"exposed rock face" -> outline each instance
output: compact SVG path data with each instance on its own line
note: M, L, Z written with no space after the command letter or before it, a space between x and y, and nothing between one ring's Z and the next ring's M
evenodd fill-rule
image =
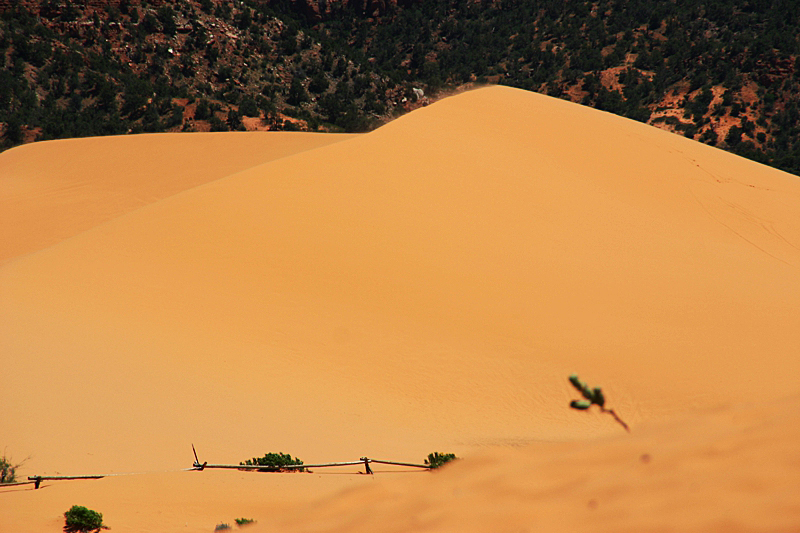
M390 8L398 5L402 6L411 4L415 0L293 0L296 9L312 19L320 20L328 17L336 12L351 6L362 13L375 16L385 13ZM8 10L18 6L23 7L35 13L39 12L42 7L48 4L57 9L60 5L66 5L69 0L0 0L0 12ZM79 9L104 9L109 6L118 7L123 0L71 0L72 5ZM149 0L149 5L158 5L171 2L169 0ZM140 0L128 0L128 4L133 5L139 4ZM269 4L271 0L260 0L261 2ZM224 0L211 0L217 3Z
M293 0L294 9L312 20L322 20L328 18L345 9L352 8L362 14L369 16L379 16L396 7L406 7L418 0ZM34 13L38 14L42 8L57 11L68 4L80 10L103 10L110 6L118 7L124 0L0 0L0 12L12 9L18 6L23 7ZM148 5L157 6L175 0L148 0ZM141 0L126 0L130 6L140 5ZM262 3L270 4L273 0L257 0ZM216 4L227 0L211 0Z
M39 2L23 0L0 0L0 11L5 11L13 8L16 6L21 6L30 9Z
M43 6L50 4L50 7L56 8L70 4L79 9L104 9L109 6L118 7L123 0L58 0L54 1L42 0L0 0L0 12L8 10L18 6L23 7L37 14ZM149 4L154 5L159 5L164 3L169 0L149 0ZM128 0L128 5L135 5L141 3L137 0Z
M317 20L325 19L339 11L351 7L364 14L372 16L378 16L385 13L393 7L410 5L415 0L295 0L295 5L298 10L303 12L308 17Z

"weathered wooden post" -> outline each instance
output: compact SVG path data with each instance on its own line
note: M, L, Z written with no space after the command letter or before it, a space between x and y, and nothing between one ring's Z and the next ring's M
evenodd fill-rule
M204 470L204 469L207 464L207 462L205 462L201 464L199 461L194 445L192 443L193 454L194 452L195 461L193 465L193 469L201 471Z
M362 457L361 459L364 463L366 471L365 473L371 475L373 475L373 471L371 469L369 465L370 460L366 457Z

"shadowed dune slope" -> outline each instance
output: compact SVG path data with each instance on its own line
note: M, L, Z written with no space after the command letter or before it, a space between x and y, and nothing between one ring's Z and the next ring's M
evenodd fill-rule
M351 137L347 135L329 135L277 132L267 134L261 133L159 134L50 141L21 146L0 154L0 262L41 249L139 207L181 191L268 161Z
M153 202L0 267L0 347L8 380L2 392L4 444L17 455L33 455L26 468L38 472L122 472L190 466L192 441L209 462L236 462L269 451L286 451L312 462L369 456L418 461L433 449L477 456L480 448L537 443L530 449L556 458L577 448L583 465L597 458L579 442L601 442L611 456L638 450L610 417L569 410L571 372L604 389L610 403L631 425L636 439L670 439L670 424L751 403L762 407L800 393L800 183L797 178L654 128L556 99L503 87L490 87L445 99L369 133L278 159ZM160 531L186 531L204 519L212 527L220 505L245 501L235 495L253 476L208 472L180 474L223 480L231 494L181 480L182 490L214 503L205 512L185 504L186 494L153 498L152 508L171 509ZM463 480L488 487L465 500L475 513L502 503L505 493L475 458L429 484L418 477L403 482L433 506ZM365 482L343 474L341 484L327 482L280 492L266 476L262 490L278 498L248 507L265 514L316 498L329 499L332 489ZM388 517L403 514L389 475L371 495ZM700 423L684 435L687 461L709 442ZM40 496L14 494L19 511L5 519L18 526ZM84 492L87 502L132 485L121 478ZM508 477L517 453L502 448L488 455ZM144 524L134 511L117 502L118 523ZM519 452L532 479L539 464L531 452ZM321 521L302 526L287 517L288 529L326 530ZM441 530L481 530L457 521L444 521ZM734 433L745 427L734 417L718 423ZM42 512L55 522L62 511L53 503ZM721 476L728 459L719 459L708 475ZM50 489L49 502L68 490L61 485ZM562 502L580 501L592 491L579 491ZM783 510L783 523L797 507L796 499ZM768 468L797 459L781 455ZM331 530L348 530L348 523L335 522ZM570 470L567 479L584 479L578 470ZM670 479L662 478L661 490L670 493ZM178 509L189 509L186 528ZM345 495L341 506L359 505ZM779 434L784 444L796 434Z

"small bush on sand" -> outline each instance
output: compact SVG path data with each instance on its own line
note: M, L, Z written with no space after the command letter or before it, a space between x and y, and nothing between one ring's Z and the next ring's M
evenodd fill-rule
M240 527L246 525L255 523L255 520L251 519L243 518L238 518L234 520Z
M231 526L229 524L225 523L220 523L215 527L215 531L219 531L230 530L231 528Z
M0 483L12 483L17 481L16 475L16 471L23 463L16 464L12 463L12 459L8 457L4 454L0 460Z
M573 400L570 404L571 408L579 410L588 410L592 405L596 405L600 408L601 412L611 414L616 421L625 428L626 431L630 431L628 425L618 416L614 410L605 408L605 398L600 387L591 388L585 383L579 380L577 374L572 374L569 378L570 383L584 396L585 400Z
M443 453L435 452L429 454L427 458L424 462L427 465L432 469L436 469L453 460L457 459L456 455L451 453Z
M82 506L74 505L70 510L64 513L65 519L65 525L63 529L67 533L83 533L98 532L103 529L110 529L103 524L102 513L94 511Z
M264 466L264 469L259 469L259 471L280 471L284 470L297 471L304 471L304 468L299 468L285 469L284 467L292 465L302 465L304 462L297 458L293 458L290 454L285 454L278 452L280 453L266 453L263 457L255 458L240 463L240 465L247 466Z

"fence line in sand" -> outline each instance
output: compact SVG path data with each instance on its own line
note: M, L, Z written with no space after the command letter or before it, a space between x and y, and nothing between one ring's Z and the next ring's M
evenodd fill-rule
M303 464L276 466L262 465L252 465L210 464L206 462L200 463L193 445L195 460L192 467L168 472L183 471L202 471L206 469L227 469L245 471L272 472L286 472L301 469L339 467L364 465L366 474L375 474L369 464L378 464L417 468L428 470L432 469L431 465L382 460L366 457L362 457L356 461L333 462L313 464ZM0 487L16 485L34 484L36 489L40 488L42 481L59 480L74 480L101 479L107 477L130 475L139 475L151 473L161 473L161 471L152 472L117 473L93 475L57 475L53 476L41 475L28 476L28 481L0 484Z
M264 465L235 465L200 463L196 461L193 469L200 471L207 469L223 469L250 470L266 472L280 472L291 470L314 468L337 467L364 465L366 474L373 474L370 463L426 469L431 470L430 466L426 465L393 461L389 461L362 457L358 461L336 462L313 464L305 464L274 466Z

